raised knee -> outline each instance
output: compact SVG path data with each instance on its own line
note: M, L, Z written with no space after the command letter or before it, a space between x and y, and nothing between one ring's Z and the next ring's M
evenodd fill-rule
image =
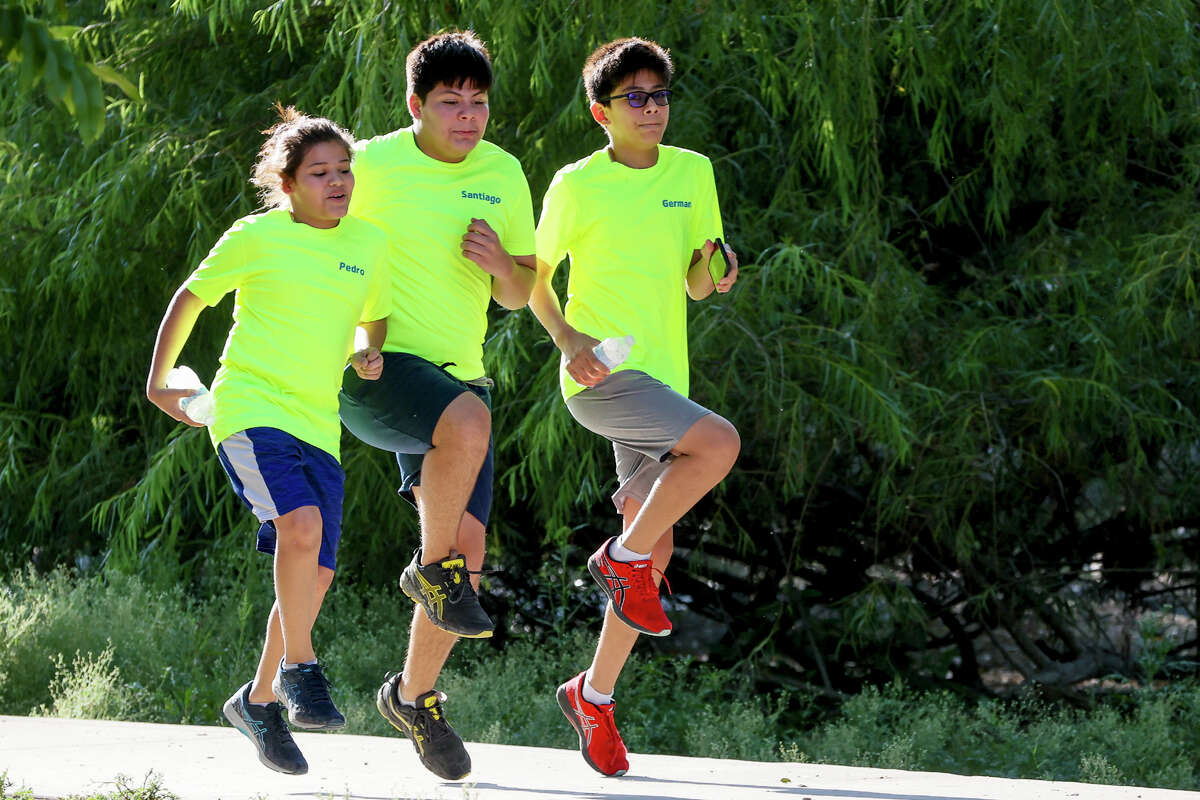
M714 459L731 466L736 460L740 452L741 442L740 435L735 427L727 420L722 417L713 415L706 442L708 451Z
M464 445L481 445L486 448L491 432L491 415L486 405L472 394L466 393L446 408L436 426L434 444L448 444L452 442Z

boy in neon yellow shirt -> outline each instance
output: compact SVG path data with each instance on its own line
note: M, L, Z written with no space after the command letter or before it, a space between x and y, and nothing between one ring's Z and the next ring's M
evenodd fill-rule
M236 290L233 322L213 385L214 416L209 434L235 491L261 522L257 549L274 555L276 601L272 608L257 674L229 698L223 709L226 718L252 741L264 766L290 775L307 773L307 764L280 715L285 705L292 725L314 731L343 728L346 720L334 705L311 642L311 629L334 574L340 534L344 476L339 461L338 389L358 324L365 329L369 346L350 357L355 371L366 380L378 379L390 300L382 231L346 214L354 186L350 135L331 121L280 108L282 121L268 131L253 177L268 211L236 221L173 297L160 327L147 383L147 397L172 418L196 426L179 405L191 390L166 389L166 375L180 354L201 311Z
M471 762L460 737L447 722L435 683L457 637L490 637L493 625L476 598L492 496L493 458L490 417L490 380L484 373L482 347L491 299L512 310L525 306L535 275L533 214L528 186L517 159L483 138L489 116L488 91L493 83L490 59L483 43L470 32L451 32L432 36L415 47L406 59L407 101L413 125L358 144L355 166L359 180L353 210L387 231L394 300L383 355L386 366L380 382L366 382L348 373L341 394L341 415L345 426L363 442L395 453L401 474L400 493L416 505L421 525L421 546L401 574L401 587L416 604L403 672L387 676L376 698L380 714L413 741L422 765L443 778L454 781L469 774Z
M608 776L628 771L627 751L614 723L613 687L640 633L662 637L672 630L659 599L658 585L673 550L672 525L727 474L739 453L740 439L731 423L689 399L685 294L699 301L715 291L729 292L737 278L737 255L725 248L729 271L709 271L722 231L712 166L704 155L660 144L669 118L673 66L667 52L653 41L621 38L599 47L585 62L583 76L592 116L608 135L608 146L558 171L547 190L537 231L538 274L529 305L561 351L560 385L569 410L580 424L612 442L619 486L612 499L623 520L623 534L605 541L588 560L589 570L610 599L592 666L558 687L559 705L579 737L581 751L588 765ZM636 342L626 361L611 370L592 352L601 339L632 335ZM571 257L565 317L550 281L563 256Z

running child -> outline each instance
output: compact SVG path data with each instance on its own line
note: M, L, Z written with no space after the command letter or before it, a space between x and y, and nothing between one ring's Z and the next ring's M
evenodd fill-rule
M477 591L492 500L491 381L484 372L483 347L491 301L513 311L525 306L535 277L534 224L529 189L518 159L483 138L490 115L488 94L494 78L487 48L472 32L452 31L431 36L413 49L406 58L407 106L413 125L359 143L355 165L360 181L352 209L387 232L392 304L383 356L386 366L382 380L371 384L347 373L340 399L343 424L360 440L395 454L400 472L400 493L417 507L422 541L408 564L399 568L401 588L416 604L402 672L387 675L377 695L377 708L388 722L411 739L425 768L452 781L467 776L472 763L461 739L448 722L442 705L446 697L434 686L457 638L490 638L494 625L479 603Z
M311 629L334 575L341 525L344 476L340 463L337 395L348 356L355 372L365 380L377 380L383 367L379 349L386 336L386 319L391 307L383 234L368 223L346 216L354 186L351 136L333 122L279 107L280 122L267 130L252 178L268 211L238 219L173 296L160 326L147 382L147 397L170 417L195 426L178 405L190 391L165 388L166 377L186 343L200 312L236 290L232 325L212 388L215 411L209 434L235 492L260 521L257 549L274 555L275 595L257 674L224 703L224 716L254 743L261 763L278 772L304 775L308 767L280 714L285 706L292 725L313 731L343 728L346 721L333 702L311 640ZM367 346L352 354L356 324L362 327Z
M729 421L689 399L686 296L699 301L715 291L729 292L737 278L737 258L731 249L714 256L723 232L711 162L698 153L661 144L669 118L673 67L668 51L652 41L626 37L602 45L588 57L582 72L591 115L607 134L608 145L558 171L547 190L537 231L537 278L529 305L561 352L560 387L569 411L581 425L613 443L618 487L612 498L622 520L622 533L602 543L588 561L589 570L609 598L599 642L590 667L566 681L557 690L559 705L578 735L585 762L604 775L622 775L629 769L627 751L614 722L615 684L639 634L666 636L672 628L660 601L659 584L673 551L673 525L728 474L740 450L740 436ZM630 356L611 372L592 351L602 339L633 335ZM570 268L565 316L550 281L558 264L569 254Z

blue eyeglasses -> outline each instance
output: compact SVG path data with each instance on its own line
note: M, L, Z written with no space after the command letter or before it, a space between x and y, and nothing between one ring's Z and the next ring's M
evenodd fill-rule
M630 107L636 109L644 107L650 99L653 99L656 105L661 107L669 105L672 90L664 89L652 92L640 91L632 91L599 99L598 102L607 103L617 99L626 99Z

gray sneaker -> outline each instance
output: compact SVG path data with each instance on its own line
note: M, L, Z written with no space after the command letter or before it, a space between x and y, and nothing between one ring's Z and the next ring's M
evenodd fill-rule
M260 762L269 768L282 773L301 775L307 773L308 766L282 717L282 707L277 701L262 707L249 703L248 697L252 682L248 682L224 703L223 710L224 715L232 725L249 738L256 748Z
M464 638L487 638L493 635L494 624L483 610L469 579L470 573L462 556L448 556L429 565L421 566L421 550L417 549L409 565L403 571L400 581L401 588L412 601L423 606L435 626Z

